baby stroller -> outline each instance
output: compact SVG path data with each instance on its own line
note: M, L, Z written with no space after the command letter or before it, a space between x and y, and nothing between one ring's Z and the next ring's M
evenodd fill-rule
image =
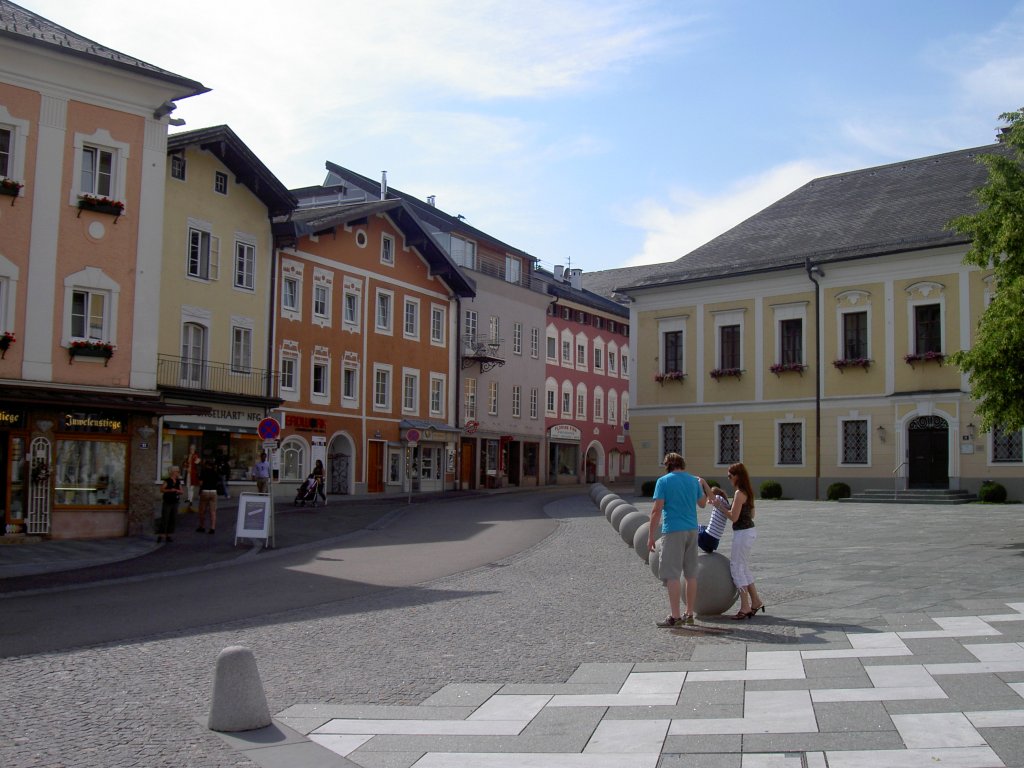
M297 506L305 506L308 501L314 508L317 504L317 498L320 488L320 479L311 474L307 478L298 488L294 503Z

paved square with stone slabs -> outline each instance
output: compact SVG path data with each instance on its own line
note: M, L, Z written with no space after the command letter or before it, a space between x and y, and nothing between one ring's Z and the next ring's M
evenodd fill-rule
M653 625L667 611L664 589L583 494L553 502L544 510L561 523L556 533L532 549L488 567L366 598L117 645L0 660L6 728L0 735L0 764L7 766L210 766L416 768L473 766L694 768L1024 766L1024 506L911 507L782 501L757 503L759 532L751 565L769 612L742 623L715 616L690 629L660 630ZM266 731L222 736L204 729L214 660L222 647L245 644L255 653L275 723Z

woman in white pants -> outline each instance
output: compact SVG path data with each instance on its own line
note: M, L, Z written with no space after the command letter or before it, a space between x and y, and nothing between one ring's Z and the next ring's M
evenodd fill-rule
M754 516L754 497L748 472L742 462L729 466L728 476L735 490L731 507L724 513L733 523L732 546L730 556L730 567L733 580L740 594L741 605L739 611L731 618L738 620L753 618L758 611L764 611L765 607L757 592L749 565L749 558L757 535L753 520Z

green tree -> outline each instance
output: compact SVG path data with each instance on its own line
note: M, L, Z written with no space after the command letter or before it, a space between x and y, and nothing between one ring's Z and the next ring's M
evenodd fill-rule
M988 181L974 193L981 206L979 212L954 218L948 226L972 238L972 244L964 259L965 264L994 270L996 291L979 324L973 347L952 354L950 360L968 375L972 396L978 402L977 413L985 430L998 426L1007 430L1024 429L1024 108L999 116L1008 125L1001 132L999 141L1012 151L982 154L979 160L988 167Z

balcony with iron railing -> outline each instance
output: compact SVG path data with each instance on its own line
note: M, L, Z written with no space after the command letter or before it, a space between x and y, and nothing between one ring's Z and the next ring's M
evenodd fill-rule
M169 391L186 391L195 395L230 395L254 398L276 398L278 390L278 373L268 370L209 361L158 354L157 367L157 387Z
M506 363L503 348L503 340L477 335L465 335L462 339L462 365L463 369L479 363L481 372L486 372L497 366L502 366Z

